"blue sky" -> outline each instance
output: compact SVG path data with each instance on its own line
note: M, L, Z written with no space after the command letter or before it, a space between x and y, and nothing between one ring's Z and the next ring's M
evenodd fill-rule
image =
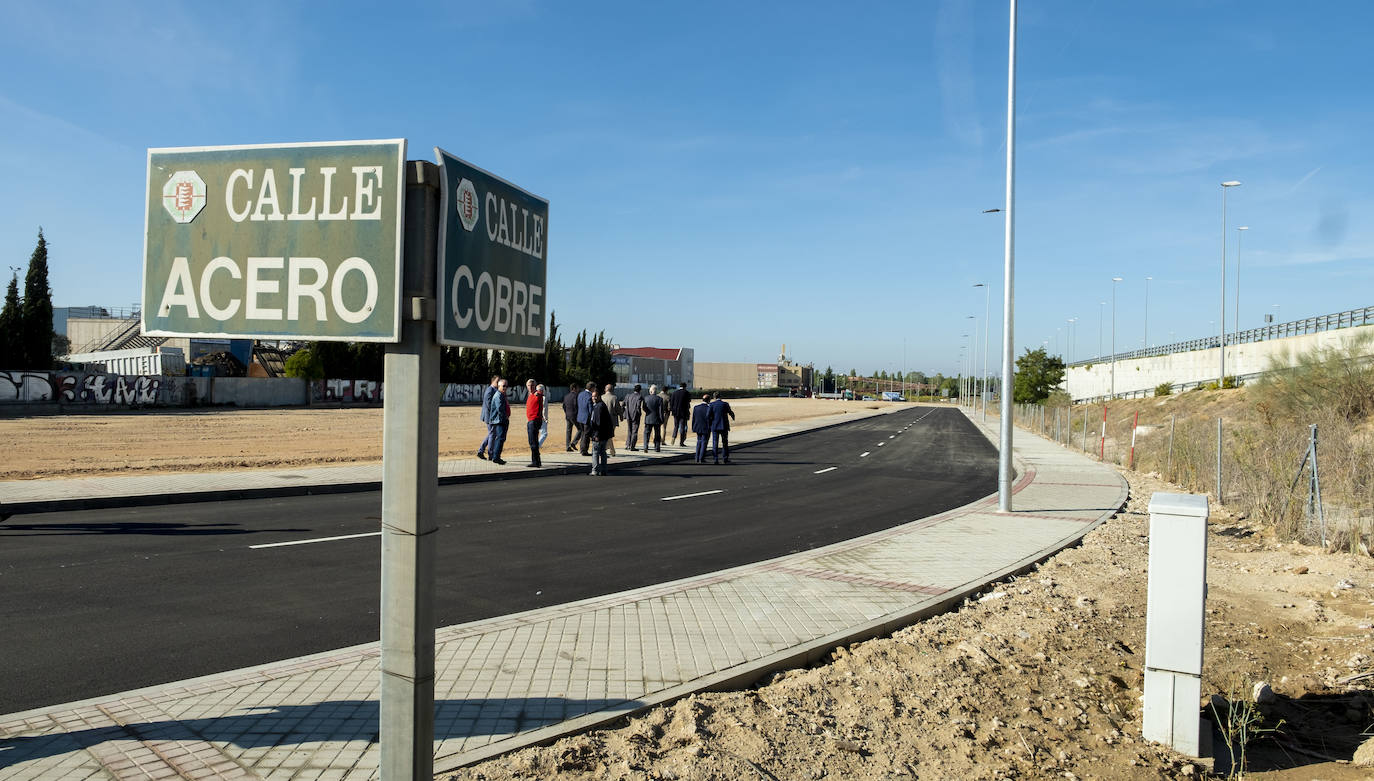
M992 282L994 356L1000 333L1002 221L981 211L1004 205L1007 13L1005 2L687 3L452 2L393 9L380 4L31 2L8 0L0 13L0 243L6 266L24 266L41 224L51 244L51 281L57 306L129 306L139 300L146 148L405 137L411 158L430 160L437 145L550 200L548 303L566 329L603 330L624 346L692 346L701 361L768 361L787 343L789 355L825 368L957 370L960 343L977 315L980 342L985 298L974 282ZM1269 311L1285 320L1374 305L1370 135L1374 123L1367 53L1374 3L1194 2L1121 3L1022 0L1018 42L1016 351L1049 343L1067 353L1067 319L1079 317L1073 359L1097 353L1100 310L1109 340L1113 275L1124 277L1117 289L1117 349L1139 346L1144 338L1144 276L1150 276L1149 343L1200 337L1215 329L1220 296L1221 180L1241 180L1229 195L1227 327L1232 320L1236 225L1247 225L1241 257L1241 328L1258 326Z

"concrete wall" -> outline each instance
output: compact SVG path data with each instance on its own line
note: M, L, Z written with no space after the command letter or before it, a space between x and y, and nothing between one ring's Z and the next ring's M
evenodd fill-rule
M1158 356L1115 361L1115 395L1150 395L1157 386L1167 382L1177 390L1217 381L1220 369L1219 349L1215 347ZM1361 334L1374 334L1374 326L1358 326L1271 340L1226 346L1226 374L1245 378L1267 371L1271 357L1286 359L1319 348L1343 346ZM1069 367L1066 372L1066 385L1069 395L1076 401L1104 398L1110 394L1112 386L1112 363L1108 362Z
M696 362L693 387L708 389L755 389L759 388L758 363Z
M249 407L302 406L308 403L308 390L306 380L291 378L235 378L217 377L212 379L210 404Z
M100 373L31 371L0 371L0 404L58 404L62 405L130 407L143 406L178 406L190 403L192 399L204 399L210 388L210 381L204 378L116 375Z

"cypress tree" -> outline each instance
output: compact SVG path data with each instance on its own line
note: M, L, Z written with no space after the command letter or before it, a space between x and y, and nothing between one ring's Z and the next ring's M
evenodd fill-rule
M3 305L0 309L0 369L16 369L22 366L22 324L20 303L16 273L12 277L7 289Z
M21 309L22 357L23 364L17 368L38 369L49 369L53 364L52 346L54 333L53 328L53 310L48 279L47 244L40 227L36 248L31 257L25 281L24 298Z

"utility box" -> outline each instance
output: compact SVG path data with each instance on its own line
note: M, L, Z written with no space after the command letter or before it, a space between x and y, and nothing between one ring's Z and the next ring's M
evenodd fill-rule
M1155 492L1149 506L1150 515L1143 729L1144 738L1166 744L1182 754L1200 757L1200 682L1203 654L1203 627L1206 593L1206 521L1209 513L1206 496Z

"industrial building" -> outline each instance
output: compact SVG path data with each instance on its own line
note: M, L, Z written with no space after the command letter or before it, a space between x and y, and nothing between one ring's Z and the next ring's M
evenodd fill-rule
M695 369L693 348L662 348L642 347L638 348L617 348L612 351L612 361L617 385L624 387L639 384L646 386L653 384L661 387L683 385L689 388L701 387L694 382Z
M782 388L796 391L810 388L814 385L815 375L813 364L800 364L787 357L785 344L776 363L753 363L701 362L696 365L696 387L711 389L725 389L752 390L774 388Z

